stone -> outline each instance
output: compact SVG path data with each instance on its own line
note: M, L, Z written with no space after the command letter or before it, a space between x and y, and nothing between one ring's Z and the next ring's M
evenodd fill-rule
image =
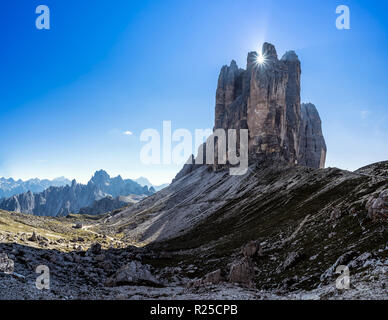
M388 189L387 189L383 191L382 191L377 198L370 198L366 204L366 208L368 212L368 218L373 219L386 218L384 219L388 218Z
M202 279L198 279L190 281L186 284L186 287L187 289L192 288L199 288L203 286L203 279L201 278Z
M256 256L260 256L262 254L261 252L261 248L260 244L256 241L251 241L243 247L242 252L243 256L247 258L251 258Z
M340 218L342 214L340 210L338 208L334 208L336 209L333 209L330 215L330 219L333 220L339 219Z
M144 265L137 261L132 261L121 268L111 277L105 282L105 286L111 287L123 285L139 285L160 286L159 282L151 273L149 265Z
M228 281L232 283L244 284L245 285L249 286L253 286L254 271L254 267L252 263L249 259L244 258L240 261L235 262L231 265L230 270L228 277Z
M34 231L30 238L28 238L28 241L37 242L38 241L38 237L36 233Z
M14 271L14 262L13 260L8 258L8 255L4 253L0 253L0 272L2 272L8 274L12 274Z
M220 269L217 270L207 274L204 278L203 281L205 283L215 284L219 284L222 280L222 274Z
M35 230L30 237L29 236L28 241L37 242L39 242L39 245L44 246L48 245L49 240L46 238L42 236L35 233Z

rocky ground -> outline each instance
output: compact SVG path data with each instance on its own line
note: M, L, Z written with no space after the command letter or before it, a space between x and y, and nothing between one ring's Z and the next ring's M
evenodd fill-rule
M156 254L150 252L144 253L136 249L115 250L109 249L100 253L91 251L67 253L37 249L11 244L1 244L1 251L14 261L14 273L8 273L0 272L0 299L61 299L65 300L80 299L132 299L136 300L147 299L179 299L202 300L206 299L235 300L270 300L287 299L291 300L348 299L387 299L388 272L388 260L384 261L367 256L362 262L365 271L351 276L351 285L349 290L338 290L334 282L324 285L312 290L285 290L284 288L263 290L226 282L215 283L203 283L199 286L187 286L192 282L185 273L190 273L190 268L178 268L159 270L148 268L141 264L143 257L151 256L156 259ZM39 290L36 285L38 274L34 272L38 264L48 265L50 272L50 289ZM120 268L129 270L133 284L125 283L129 278L121 274L122 284L117 281ZM138 261L141 271L137 273L132 269L127 267L127 262ZM110 286L109 281L112 277L114 282ZM140 278L132 277L136 273ZM172 278L171 271L175 274Z
M261 167L253 170L258 182L251 177L233 185L234 191L222 198L214 186L212 194L204 190L201 207L195 207L195 202L200 203L197 190L191 193L189 199L183 196L185 189L180 181L180 203L174 195L174 184L161 193L144 200L149 210L145 211L142 202L112 216L71 215L63 218L41 217L0 211L0 299L388 299L387 288L388 281L387 184L386 175L375 175L375 172L385 172L382 167L388 168L388 164L379 163L377 168L363 168L362 172L352 173L336 169L314 170L296 167ZM181 224L186 230L175 237L165 237L147 244L141 236L142 220L148 226L148 219L170 211L169 206L179 208L181 214L195 208L200 218L189 228ZM40 274L35 272L38 265L48 266L50 273L50 290L37 290L36 282ZM336 281L340 275L335 272L339 266L348 267L350 288L337 289ZM217 181L222 173L209 173L208 181ZM178 225L166 226L168 236ZM199 209L206 208L212 212L202 215ZM218 199L217 204L210 205L212 196ZM169 195L167 202L163 196Z
M136 300L147 299L180 299L201 300L205 299L236 300L270 300L287 299L293 300L346 299L388 299L387 293L388 277L388 260L383 261L370 255L355 258L349 264L362 264L364 271L351 276L351 284L349 290L338 290L334 282L324 285L312 290L288 290L284 288L263 290L243 285L226 282L207 283L202 280L200 285L189 285L199 281L188 278L191 271L195 270L195 266L185 266L174 268L157 269L141 263L145 259L158 259L158 254L153 252L135 248L100 250L98 244L86 251L63 252L54 250L40 249L12 244L1 244L0 249L2 253L0 261L4 262L4 254L14 262L14 272L0 272L0 299L61 299L65 300L76 299L132 299ZM35 270L38 265L48 265L50 272L50 289L39 290L36 285L38 275ZM139 269L129 267L132 262L138 264ZM388 246L383 251L387 254Z

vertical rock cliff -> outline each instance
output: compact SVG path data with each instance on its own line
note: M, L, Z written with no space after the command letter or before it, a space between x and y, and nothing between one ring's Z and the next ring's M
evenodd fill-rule
M323 168L325 165L326 154L327 150L321 127L321 120L318 112L315 106L310 103L301 105L301 120L299 131L299 143L300 147L299 151L298 164L309 167L316 168Z
M320 117L315 107L309 104L301 107L300 96L301 64L298 57L294 51L289 51L279 60L275 47L271 44L264 43L261 54L254 52L248 54L246 70L238 68L236 62L232 61L230 65L221 68L216 95L215 122L214 129L249 129L248 147L250 161L261 158L281 159L291 163L317 168L323 168L325 164L326 152L326 145L322 134ZM258 60L261 55L263 60Z

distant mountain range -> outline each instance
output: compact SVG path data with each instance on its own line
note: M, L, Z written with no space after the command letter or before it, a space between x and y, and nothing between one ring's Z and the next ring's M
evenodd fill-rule
M126 196L119 196L115 198L108 196L99 200L95 200L91 206L79 209L79 214L89 214L93 215L105 213L113 211L120 208L128 207L129 205L134 204L144 199L147 195L138 195L133 194Z
M8 179L4 178L0 178L0 199L9 197L29 191L36 193L41 192L48 188L52 186L59 187L71 184L71 181L63 177L52 180L45 179L41 180L36 178L25 181L21 180L15 180L11 178Z
M139 177L139 178L133 180L143 186L152 187L156 190L154 191L159 191L163 189L169 185L170 184L166 183L161 185L153 185L147 178L143 177Z
M124 179L120 176L112 178L103 169L96 172L89 182L86 185L77 183L74 179L69 185L55 186L51 186L41 192L35 193L31 190L7 198L0 201L0 208L4 210L18 212L26 213L43 216L62 216L71 213L78 213L81 209L95 206L95 201L107 198L104 202L104 206L114 209L118 206L122 205L123 201L118 201L114 199L120 196L139 195L143 195L147 196L156 192L153 187L142 186L136 182L130 179ZM108 205L106 202L114 202ZM85 209L81 211L86 213Z

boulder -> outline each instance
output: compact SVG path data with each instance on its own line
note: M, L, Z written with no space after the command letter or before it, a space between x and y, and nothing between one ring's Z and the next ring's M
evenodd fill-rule
M342 214L340 210L338 208L334 208L336 209L333 209L330 215L330 219L333 220L339 219L340 218Z
M39 242L40 245L43 246L47 244L49 240L46 238L42 236L35 233L35 230L29 239L28 237L28 241L37 242Z
M377 198L370 198L367 203L366 206L367 211L368 209L368 217L372 219L384 218L388 218L388 189L387 189L383 191L382 191Z
M28 241L37 242L38 241L38 237L36 233L34 231L32 235L31 236L31 237L28 238Z
M251 241L243 247L242 252L243 256L247 258L252 258L256 256L260 256L262 254L261 251L261 247L258 241Z
M252 263L249 259L245 258L244 258L240 261L238 261L232 264L230 270L228 277L228 281L232 283L236 283L245 285L249 286L253 286L254 271L254 267Z
M101 244L97 243L93 243L95 244L92 244L90 248L90 252L96 255L100 254L101 252L101 248L102 250Z
M105 286L112 287L124 285L138 285L161 286L160 282L153 276L150 270L150 265L144 265L137 261L132 261L121 268L112 276L105 281Z
M3 272L7 274L12 274L14 271L14 262L13 260L8 258L7 254L3 253L0 253L0 272Z

